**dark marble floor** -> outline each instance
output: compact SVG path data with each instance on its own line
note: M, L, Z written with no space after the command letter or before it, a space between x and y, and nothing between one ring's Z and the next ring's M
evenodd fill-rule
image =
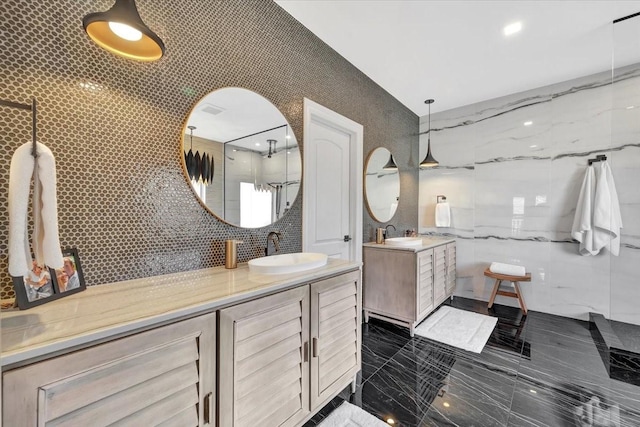
M456 297L451 306L497 317L498 322L493 334L481 354L472 353L420 337L409 338L408 330L375 319L363 326L362 368L356 393L350 395L347 389L304 426L311 427L316 425L345 399L384 420L393 419L396 426L410 427L415 426L517 426L640 427L640 387L610 379L591 336L587 322L533 312L523 318L519 309L496 305L490 311L483 302Z
M616 333L618 337L623 343L627 350L636 353L640 353L640 326L631 324L614 321L609 321L612 328Z

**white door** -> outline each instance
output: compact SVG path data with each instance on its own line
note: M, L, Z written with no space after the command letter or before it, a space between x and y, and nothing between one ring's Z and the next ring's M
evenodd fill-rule
M304 129L303 230L303 251L308 252L316 252L325 253L334 258L340 258L355 261L362 261L362 141L363 129L361 125L312 101L304 99Z

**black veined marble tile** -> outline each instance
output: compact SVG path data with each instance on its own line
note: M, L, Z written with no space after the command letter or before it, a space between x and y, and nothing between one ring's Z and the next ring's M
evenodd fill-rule
M378 370L382 366L405 345L410 341L408 329L375 319L370 319L369 324L363 324L362 349L362 379L366 380Z
M454 425L474 425L485 426L504 425L507 420L516 378L516 371L493 365L483 364L471 358L461 357L457 353L424 340L416 340L407 345L365 383L365 391L368 383L375 391L376 395L384 395L391 401L401 405L403 410L412 412L415 416L410 420L418 425L444 422ZM363 393L363 401L369 396Z

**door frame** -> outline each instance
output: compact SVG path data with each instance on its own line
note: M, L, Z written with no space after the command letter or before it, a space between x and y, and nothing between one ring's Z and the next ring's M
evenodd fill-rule
M351 136L350 153L350 191L357 197L350 197L350 219L349 223L350 233L353 237L350 252L351 261L362 262L363 184L363 126L356 122L329 109L305 97L303 105L303 142L312 140L309 134L312 122L320 123L347 133ZM308 234L309 226L309 217L306 211L311 195L308 188L305 184L309 178L307 174L310 159L303 152L303 182L302 243L303 251L308 251L308 243L310 239Z

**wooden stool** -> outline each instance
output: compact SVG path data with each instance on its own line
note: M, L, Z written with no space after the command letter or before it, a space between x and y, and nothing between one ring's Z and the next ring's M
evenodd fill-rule
M484 272L485 276L496 279L496 280L491 297L488 303L488 308L491 308L497 295L506 296L508 297L517 298L524 315L527 315L527 309L519 287L519 281L531 282L531 273L528 273L524 276L515 276L507 275L491 272L489 268L487 267ZM515 288L515 292L512 292L499 290L502 280L512 282Z

